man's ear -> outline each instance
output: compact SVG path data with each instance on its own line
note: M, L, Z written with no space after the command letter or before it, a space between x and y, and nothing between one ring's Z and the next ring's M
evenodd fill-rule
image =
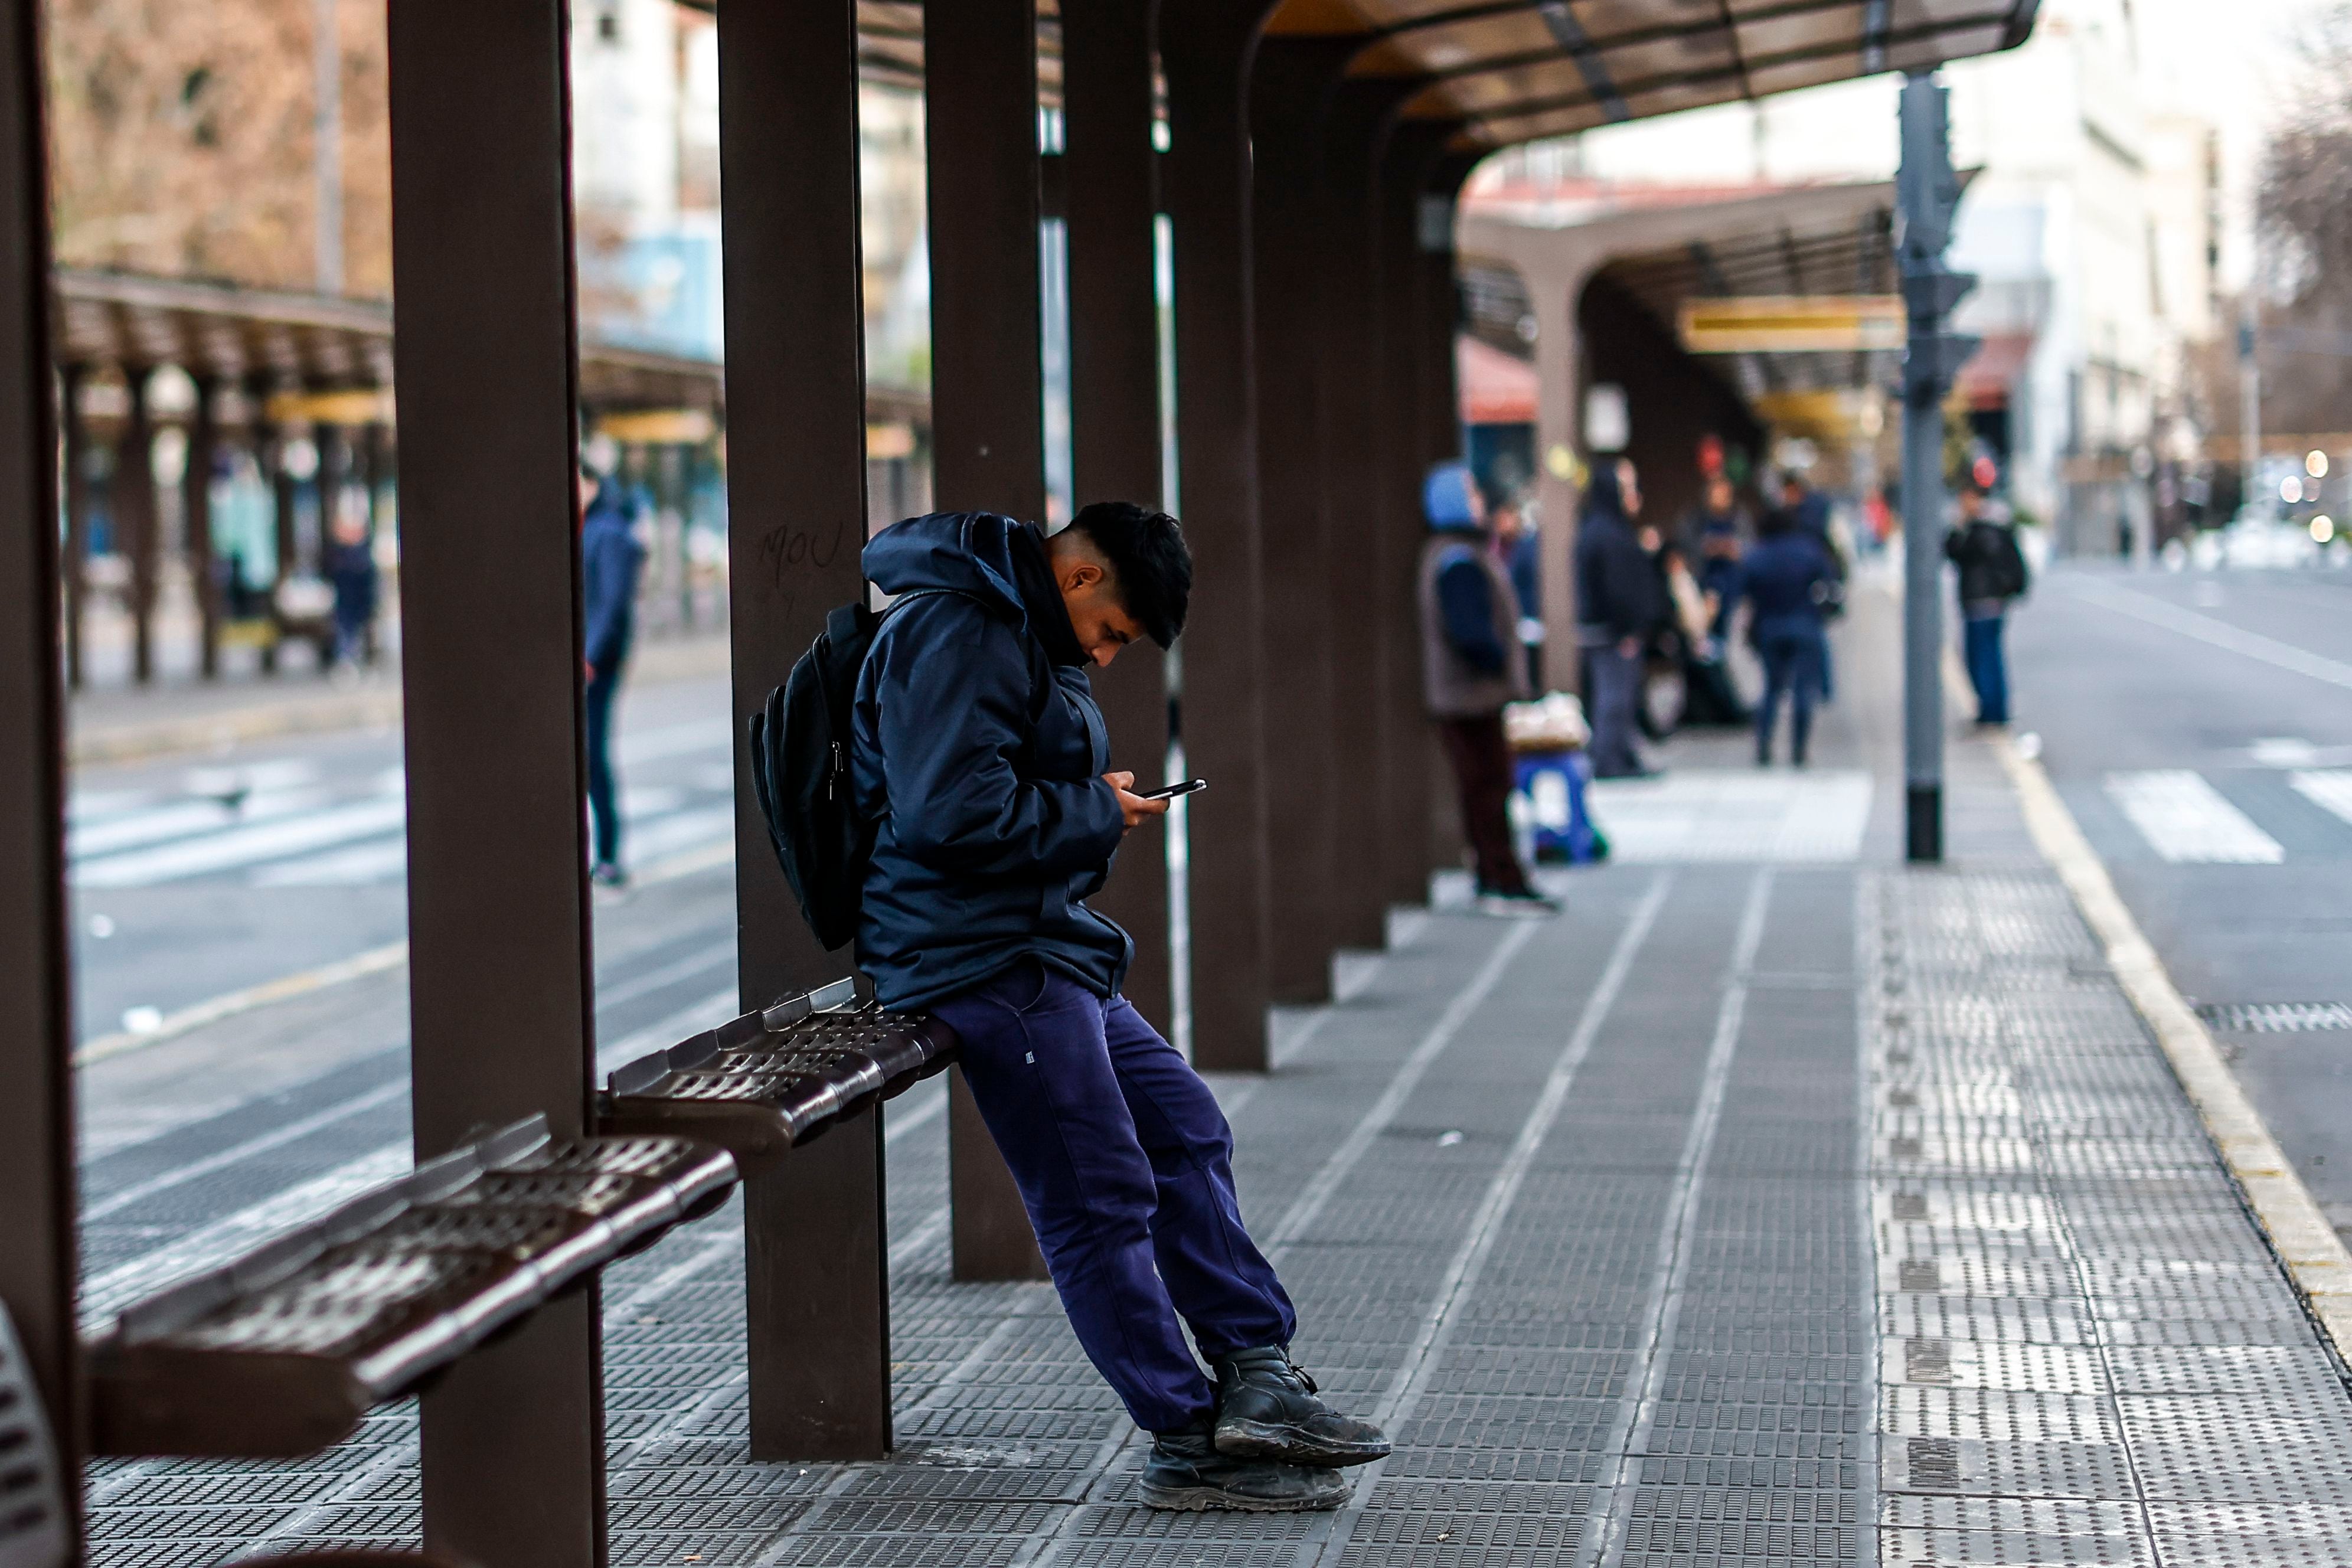
M1080 556L1074 556L1066 560L1059 575L1061 587L1066 593L1085 589L1101 582L1106 574L1098 565Z

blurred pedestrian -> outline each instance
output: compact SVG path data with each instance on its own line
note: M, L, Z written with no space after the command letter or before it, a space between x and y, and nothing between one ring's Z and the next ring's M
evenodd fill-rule
M622 826L610 751L613 707L633 638L636 586L646 551L636 537L619 481L583 467L580 475L581 544L585 624L584 642L587 780L593 833L591 880L600 887L624 887L628 879L620 863Z
M372 628L377 610L379 576L368 518L363 505L339 508L325 563L333 592L333 669L352 673L372 659Z
M2007 509L1990 500L1972 479L1961 485L1958 498L1959 525L1947 534L1945 553L1958 568L1958 595L1963 623L1965 663L1978 699L1978 724L2001 726L2010 721L2009 689L2003 646L2004 617L2011 601L2023 595L2030 584L2030 573Z
M1737 600L1736 585L1718 593L1701 588L1698 577L1690 568L1685 549L1679 542L1668 541L1660 552L1666 585L1674 605L1677 635L1673 651L1682 680L1684 699L1676 726L1744 725L1750 717L1732 683L1724 658L1724 641L1716 629L1717 609L1725 597ZM1738 570L1736 562L1730 564L1735 579Z
M1542 658L1544 630L1540 589L1539 547L1535 520L1524 491L1507 491L1488 508L1495 552L1509 576L1517 606L1516 636L1522 651L1530 691L1542 689Z
M1531 687L1517 630L1519 605L1512 581L1485 529L1483 499L1465 464L1449 461L1432 468L1424 485L1424 509L1431 531L1419 568L1424 695L1455 778L1465 835L1475 857L1475 908L1496 916L1541 916L1556 912L1557 905L1534 890L1513 845L1507 814L1515 771L1502 721L1506 703L1530 696Z
M1748 607L1748 636L1766 669L1766 691L1756 710L1756 754L1759 766L1770 763L1779 710L1784 694L1791 703L1791 763L1800 767L1806 765L1813 709L1827 653L1823 605L1835 583L1835 565L1825 542L1786 508L1768 515L1740 564L1740 595Z
M1801 470L1790 468L1781 474L1781 511L1795 531L1810 534L1817 540L1832 564L1833 575L1822 602L1823 621L1842 616L1848 563L1835 538L1830 499L1810 485ZM1818 692L1824 704L1833 696L1833 669L1829 647L1824 637L1818 662Z
M1636 471L1630 460L1605 458L1595 464L1584 500L1576 548L1579 635L1588 674L1592 708L1591 758L1597 778L1651 776L1635 746L1644 650L1651 637L1671 612L1657 565L1643 547L1633 526L1642 504Z
M1719 642L1727 637L1737 595L1738 569L1745 535L1752 530L1749 517L1738 503L1734 487L1727 476L1718 472L1707 478L1702 501L1687 515L1685 524L1685 542L1696 556L1695 574L1699 589L1710 598L1709 634Z

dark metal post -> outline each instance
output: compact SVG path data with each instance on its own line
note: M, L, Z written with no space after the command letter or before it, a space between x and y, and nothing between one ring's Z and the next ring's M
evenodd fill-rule
M133 626L133 679L141 684L150 682L154 673L153 626L161 541L152 460L153 427L150 418L148 386L151 366L124 366L126 404L115 451L111 501L117 548L127 555L128 598Z
M1418 531L1392 531L1383 517L1381 258L1377 242L1381 194L1375 177L1391 111L1420 85L1407 79L1346 80L1333 92L1322 132L1324 195L1321 476L1329 534L1331 720L1335 792L1328 804L1339 840L1333 878L1333 938L1339 946L1378 949L1385 944L1391 855L1388 759L1406 740L1391 725L1390 647L1399 641L1418 650L1417 627L1395 616L1385 591L1401 556L1418 548Z
M257 426L257 454L271 490L274 570L266 602L271 629L262 647L261 667L265 672L276 672L280 650L277 625L278 594L294 571L296 548L295 526L296 484L285 468L286 447L292 437L292 426L267 419ZM257 395L266 404L268 394L266 387Z
M1062 10L1073 456L1076 500L1127 500L1155 508L1162 502L1157 312L1154 289L1153 89L1150 8L1133 0L1064 0ZM1093 902L1129 931L1136 951L1124 987L1127 997L1163 1035L1172 1029L1168 875L1164 828L1157 819L1128 834L1105 889ZM1134 772L1139 788L1164 784L1169 711L1165 657L1147 641L1124 650L1109 668L1090 673L1111 736L1113 766Z
M185 520L185 550L199 619L199 673L206 680L217 676L221 609L219 583L214 555L210 505L211 473L218 444L217 400L220 389L217 382L200 378L196 383L196 400L189 420L186 464L183 478L184 513Z
M1166 0L1158 28L1172 136L1164 174L1173 236L1179 489L1197 577L1183 654L1187 766L1213 786L1189 802L1188 881L1193 1060L1203 1068L1260 1072L1267 1067L1268 911L1263 691L1270 675L1258 653L1262 617L1246 92L1249 61L1265 0Z
M1383 874L1387 900L1394 904L1421 904L1428 900L1430 826L1434 806L1432 730L1423 691L1418 573L1425 526L1422 500L1423 473L1420 389L1425 375L1419 302L1423 262L1419 243L1420 203L1433 160L1452 126L1412 121L1393 131L1381 157L1378 239L1381 254L1379 307L1385 324L1381 342L1381 391L1378 426L1382 497L1377 521L1384 535L1380 609L1391 631L1384 645L1386 734L1381 760Z
M593 1053L593 980L585 867L574 310L565 5L561 0L464 6L395 0L389 11L388 50L404 490L404 621L414 1116L419 1158L439 1154L481 1127L542 1111L559 1137L584 1131ZM423 1533L428 1552L501 1568L591 1568L605 1559L599 1300L593 1287L545 1306L515 1334L455 1365L422 1399Z
M90 499L89 478L89 444L87 420L81 404L89 375L85 365L68 364L60 372L58 405L63 429L62 447L65 512L63 559L65 675L68 687L79 690L84 680L83 643Z
M1457 194L1478 160L1475 154L1448 152L1437 158L1417 199L1414 221L1420 266L1412 310L1419 368L1414 393L1419 410L1418 468L1424 472L1430 464L1463 456L1456 344L1459 314L1454 247L1454 209ZM1454 815L1432 811L1411 842L1424 848L1424 873L1462 864L1463 838ZM1454 786L1435 747L1425 752L1427 787L1438 799L1451 799Z
M1951 272L1942 262L1961 187L1950 165L1945 90L1932 71L1906 74L1900 102L1901 161L1898 171L1898 243L1908 321L1903 438L1902 493L1906 557L1905 730L1907 858L1916 862L1939 862L1943 854L1942 809L1943 742L1940 668L1943 650L1939 595L1945 525L1942 399L1977 341L1944 331L1948 312L1975 282L1973 276Z
M863 596L866 481L856 0L811 0L811 4L721 6L719 51L727 381L731 423L759 437L732 444L727 473L732 605L729 627L738 735L818 634L830 609ZM761 1459L878 1458L890 1447L888 1300L880 1111L870 1111L748 1183L745 1209L751 1455ZM744 1005L756 1006L849 973L852 956L821 951L775 861L739 748L736 837L739 974Z
M1329 249L1321 217L1318 137L1326 100L1353 47L1342 42L1269 38L1256 50L1250 82L1260 520L1263 600L1258 657L1264 663L1269 902L1269 984L1275 1000L1312 1004L1330 997L1331 960L1341 929L1337 894L1341 831L1331 804L1341 791L1333 741L1337 693L1330 581L1335 565L1323 491L1321 394L1318 373Z
M1039 258L1041 228L1034 0L959 0L926 9L927 115L936 488L940 505L954 510L991 510L1021 519L1038 519L1045 510ZM954 1273L959 1279L1044 1279L1044 1267L1012 1178L988 1136L958 1069L951 1074L950 1129Z
M13 0L0 26L0 515L12 521L0 531L0 1287L57 1439L67 1516L60 1523L66 1554L80 1561L84 1419L75 1309L78 1272L69 945L64 856L64 716L58 662L57 427L54 420L47 156L41 101L45 72L35 0ZM37 1519L21 1538L39 1541Z

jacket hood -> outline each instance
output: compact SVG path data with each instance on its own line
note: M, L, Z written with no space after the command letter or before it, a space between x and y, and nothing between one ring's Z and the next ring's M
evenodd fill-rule
M1459 461L1440 463L1431 468L1425 481L1423 496L1425 515L1432 529L1442 531L1475 532L1480 527L1474 506L1471 470Z
M1008 517L986 512L942 513L905 520L884 530L865 545L861 559L866 577L892 596L920 590L948 590L971 596L1017 619L1026 618L1012 552L1013 531L1026 526Z

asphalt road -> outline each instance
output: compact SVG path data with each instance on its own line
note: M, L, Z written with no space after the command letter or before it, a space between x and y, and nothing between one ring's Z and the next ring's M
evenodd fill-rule
M2152 572L2069 566L2051 571L2009 624L2017 729L2040 735L2044 765L2181 990L2203 1008L2249 1092L2340 1232L2352 1237L2352 570ZM2259 1003L2305 1005L2231 1014Z
M78 1012L84 1042L133 1036L207 1000L382 950L406 936L400 733L391 729L280 740L206 755L75 771L69 834L78 952ZM617 730L628 860L646 879L642 889L599 902L599 953L624 949L653 933L708 932L722 969L732 951L731 789L726 681L708 679L653 684L625 691Z

